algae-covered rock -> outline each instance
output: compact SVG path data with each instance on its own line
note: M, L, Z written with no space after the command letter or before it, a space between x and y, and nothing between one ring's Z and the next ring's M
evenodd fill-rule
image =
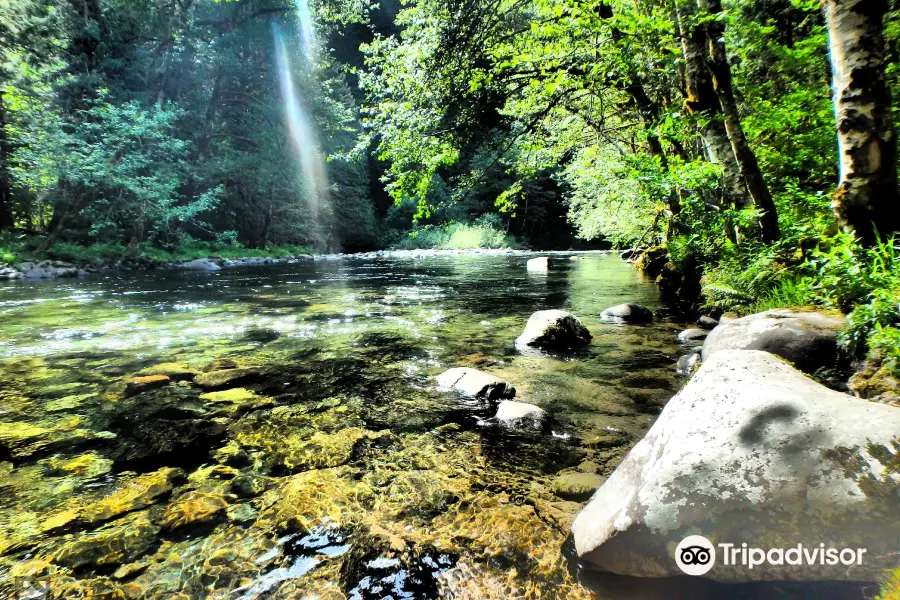
M537 348L545 350L568 350L585 346L590 343L592 337L590 333L580 320L573 314L560 310L546 310L533 313L529 319L523 332L515 341L515 345L519 348Z
M160 528L152 523L148 510L121 518L93 532L77 534L72 541L65 543L52 556L53 562L72 568L91 567L103 567L127 563L133 561L151 549L155 543Z
M197 374L194 379L194 383L205 388L216 388L225 386L231 384L235 384L248 381L260 375L259 371L255 369L243 368L233 368Z
M171 362L169 363L163 363L152 366L142 370L137 374L140 376L165 376L174 381L192 380L198 374L198 370L182 363L177 363Z
M288 439L284 448L273 457L273 464L291 471L296 471L334 467L346 464L351 460L357 447L363 440L374 439L378 435L367 430L355 427L351 427L332 434L317 432L308 440L298 441L292 438Z
M340 527L356 522L366 513L359 501L366 497L360 483L354 480L346 467L339 467L306 472L280 479L278 485L267 491L259 498L260 515L257 520L257 526L282 531L308 531L326 519Z
M95 478L110 472L113 465L113 461L94 452L90 452L73 458L57 457L51 457L40 462L46 469L47 475L56 476L75 475L87 478Z
M244 388L233 388L228 390L204 393L199 396L200 400L212 402L233 403L243 403L257 398L258 396L253 392Z
M146 376L135 377L128 381L126 385L126 395L135 395L146 391L164 386L170 383L170 377L163 375L150 375Z
M567 472L556 477L551 484L551 492L563 499L573 501L582 501L586 500L606 481L606 477L592 473L576 472Z
M162 527L168 529L176 529L181 527L203 523L213 520L228 507L228 503L224 496L219 494L196 491L189 491L173 501L168 505L161 521Z
M96 523L109 520L121 514L146 507L153 503L160 497L172 491L176 483L184 479L185 475L181 469L165 468L158 471L139 476L118 485L116 490L102 499L86 507L82 513L82 520L88 523Z

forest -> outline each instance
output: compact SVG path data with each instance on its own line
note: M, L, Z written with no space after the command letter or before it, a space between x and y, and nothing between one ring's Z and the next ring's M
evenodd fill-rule
M0 252L8 264L32 256L76 260L189 255L347 251L419 247L649 248L639 263L671 293L721 310L813 304L852 312L848 345L878 348L894 362L898 347L896 249L890 236L900 227L893 122L897 106L900 21L895 3L801 0L713 1L513 0L415 1L319 0L311 5L285 0L9 0L0 13Z

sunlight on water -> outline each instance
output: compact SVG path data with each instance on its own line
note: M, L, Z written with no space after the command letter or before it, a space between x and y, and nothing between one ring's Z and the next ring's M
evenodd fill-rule
M284 107L284 112L291 140L292 149L297 160L302 178L311 221L318 230L323 226L322 220L327 212L321 209L329 202L329 184L323 158L308 110L294 82L285 38L276 26L274 32L277 63ZM314 54L314 29L307 10L301 10L300 4L306 3L298 0L301 36L307 67L311 70Z

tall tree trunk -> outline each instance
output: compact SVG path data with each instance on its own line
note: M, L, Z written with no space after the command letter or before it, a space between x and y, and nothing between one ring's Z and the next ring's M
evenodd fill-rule
M898 200L896 165L896 144L890 112L891 99L885 80L883 21L887 8L886 0L824 0L824 6L829 35L835 109L839 145L840 181L832 200L832 206L838 223L846 229L853 230L867 244L875 243L876 231L887 234L900 230L900 204Z
M725 117L725 127L741 176L753 202L763 212L760 221L763 240L769 242L777 240L780 236L776 207L761 172L756 157L747 140L742 128L733 89L730 66L727 59L724 41L724 24L712 16L722 11L720 0L699 0L701 7L710 14L704 25L707 45L706 61L712 77L713 87Z
M685 61L684 68L685 106L690 113L700 116L706 123L700 127L700 133L706 153L710 161L723 169L720 186L725 206L732 206L739 209L751 206L752 200L740 175L738 164L733 153L721 115L721 107L705 62L703 53L705 34L698 29L690 26L691 14L684 5L687 0L676 0L676 13L682 50Z
M11 185L8 164L9 149L8 149L5 126L5 110L2 95L2 90L0 90L0 231L13 228L15 224L13 212Z

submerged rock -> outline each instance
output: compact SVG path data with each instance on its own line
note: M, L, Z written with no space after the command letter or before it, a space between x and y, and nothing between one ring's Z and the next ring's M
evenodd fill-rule
M900 409L859 400L823 387L768 352L724 350L711 356L679 395L670 401L644 439L633 449L574 522L572 529L577 553L585 561L615 574L644 577L667 577L681 574L672 554L675 548L687 535L705 535L713 544L750 542L758 548L820 547L866 548L868 553L862 564L757 565L753 570L716 564L706 577L725 582L756 580L877 580L888 565L868 557L890 554L900 536L900 439Z
M160 524L167 529L176 529L182 527L204 523L213 520L228 508L228 503L222 494L197 491L189 491L176 499L167 507Z
M548 417L547 412L535 405L516 401L506 400L499 404L496 416L496 418L501 425L511 426L541 428L546 424Z
M161 387L169 384L171 380L168 376L162 375L149 375L147 376L135 377L128 381L126 385L126 395L135 395L145 391Z
M608 308L601 312L600 317L602 320L620 323L637 324L650 323L653 319L653 312L641 305L632 303L625 303Z
M185 474L181 469L165 468L158 471L142 475L123 483L113 492L102 499L88 506L82 511L81 520L89 524L93 524L112 519L122 514L146 507L152 504L160 497L172 491L177 482L184 480Z
M294 439L286 440L285 447L273 457L273 466L281 467L291 471L299 471L328 468L340 466L350 462L360 443L366 440L381 439L382 435L356 427L350 427L331 434L317 432L308 439L296 444L292 443Z
M526 264L527 271L532 272L544 272L548 271L549 265L549 257L539 257L528 260Z
M717 352L734 349L761 350L783 357L805 372L812 373L821 368L833 368L838 361L837 333L844 327L846 320L839 314L810 310L774 309L728 322L723 322L710 333L704 345L702 353L704 361Z
M198 370L181 363L163 363L144 369L137 374L140 376L165 376L174 381L192 380L198 374Z
M549 350L566 350L584 346L590 343L592 336L588 330L577 317L565 311L559 310L545 310L533 313L527 323L524 331L515 341L516 347L531 347Z
M437 377L438 388L447 391L454 390L465 396L494 400L502 398L511 398L515 396L515 388L502 379L488 373L470 368L458 367L447 370Z
M580 472L570 472L561 474L555 478L551 484L551 492L562 499L573 501L582 501L586 500L606 481L606 477L592 473Z
M156 537L161 529L152 523L148 511L143 511L123 518L93 532L79 534L73 540L62 545L52 557L53 562L75 569L85 567L105 567L132 562L150 550L156 542Z
M194 377L194 383L205 388L215 388L247 381L259 376L260 372L256 369L242 368L228 368L230 369L218 370L199 374Z

